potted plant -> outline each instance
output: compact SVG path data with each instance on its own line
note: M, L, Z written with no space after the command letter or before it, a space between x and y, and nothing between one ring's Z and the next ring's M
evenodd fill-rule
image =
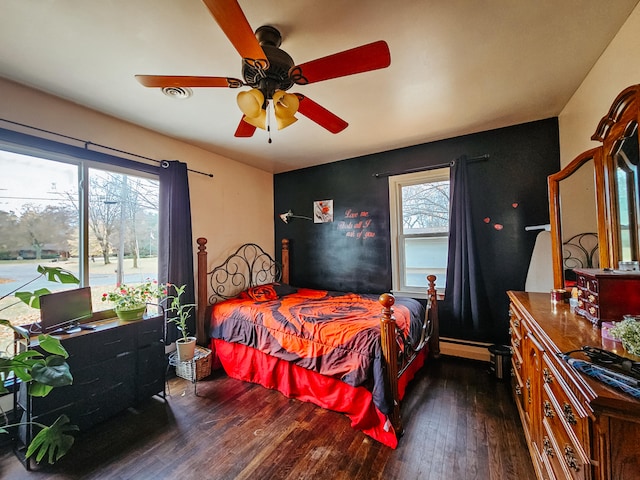
M45 397L53 388L70 385L74 382L67 363L68 353L59 340L48 335L38 335L38 344L44 353L30 349L10 356L0 353L0 378L5 379L11 375L28 385L27 394L33 397ZM53 463L66 454L74 443L74 437L68 432L77 431L78 427L69 423L69 418L63 414L58 417L52 425L48 426L36 421L26 422L22 421L0 427L0 434L8 433L11 428L30 424L41 428L27 447L26 459L34 455L38 463L46 456L49 463ZM43 276L49 281L61 283L79 283L79 279L72 273L59 267L48 267L39 265L37 269L39 276L3 296L0 299L12 294L28 305L39 309L39 296L51 293L48 289L42 288L33 292L17 291ZM6 319L0 319L0 325L7 327L29 340L29 336L23 329L19 329ZM3 381L0 381L0 394L7 394L8 390Z
M640 355L640 316L632 315L625 315L623 321L615 323L614 326L609 329L609 333L612 337L621 341L625 350L629 353L635 355Z
M146 309L147 303L159 298L163 298L167 293L167 287L155 281L148 280L140 285L130 285L122 284L110 292L103 293L102 297L102 301L108 301L114 303L114 310L116 314L121 320L128 321L137 320L142 318Z
M177 352L179 361L184 362L193 360L195 349L196 338L189 335L187 323L191 312L195 305L193 304L182 304L181 298L187 285L178 286L167 283L167 290L172 287L175 291L175 295L167 295L168 305L166 310L167 314L167 321L175 324L183 336L176 341Z

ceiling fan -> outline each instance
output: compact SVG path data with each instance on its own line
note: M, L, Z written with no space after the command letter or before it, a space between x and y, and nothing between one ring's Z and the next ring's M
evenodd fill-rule
M201 87L218 87L237 88L249 86L250 90L241 91L236 98L243 116L235 132L235 137L251 137L257 128L269 130L269 117L267 111L272 103L278 129L285 128L298 120L294 115L298 112L334 134L339 133L347 127L348 123L304 95L297 93L286 93L294 84L303 85L388 67L390 63L390 54L387 42L377 41L297 65L287 53L279 48L282 40L280 32L272 26L262 26L253 32L237 0L203 0L209 11L242 58L242 75L244 80L227 77L136 75L136 79L145 87L161 88L165 91L178 88Z

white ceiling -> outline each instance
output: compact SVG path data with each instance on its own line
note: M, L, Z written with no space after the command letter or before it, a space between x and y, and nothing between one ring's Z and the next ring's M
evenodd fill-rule
M377 40L386 40L392 54L389 68L297 87L289 91L302 93L350 123L348 128L335 136L305 117L286 129L272 132L273 143L267 144L267 132L258 129L252 138L233 137L241 115L236 104L237 91L224 88L195 89L192 98L180 101L163 95L159 89L144 88L134 78L135 74L223 76L241 78L241 59L201 0L0 0L0 76L199 146L216 153L275 173L545 118L558 115L639 0L397 0L284 0L238 1L253 29L265 24L276 26L283 34L282 47L298 64Z

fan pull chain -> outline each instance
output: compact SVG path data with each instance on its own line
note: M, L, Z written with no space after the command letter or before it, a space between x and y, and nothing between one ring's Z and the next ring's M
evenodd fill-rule
M267 103L267 109L266 107L267 117L267 125L268 139L268 143L271 144L272 142L270 124L270 117L271 119L270 110L269 112L271 103Z

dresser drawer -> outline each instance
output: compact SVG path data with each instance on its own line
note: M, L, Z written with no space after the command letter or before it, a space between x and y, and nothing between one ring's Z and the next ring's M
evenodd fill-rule
M543 440L541 447L542 451L543 460L550 474L550 478L585 480L591 478L591 466L581 447L575 444L564 429L559 423L556 416L555 418L545 417L542 422L544 431Z
M102 361L107 360L126 352L134 352L136 340L135 333L135 325L131 325L120 329L112 329L99 332L91 336L91 347L93 351L93 363L98 363Z
M145 319L136 325L138 330L137 335L137 344L138 348L145 347L152 344L164 341L164 317L156 317L149 319Z
M554 366L545 356L543 359L543 389L545 396L544 402L548 402L549 406L543 403L543 412L553 412L554 418L562 425L573 442L579 445L585 455L588 450L589 440L589 418L588 414L584 409L580 407L580 403L570 391Z

